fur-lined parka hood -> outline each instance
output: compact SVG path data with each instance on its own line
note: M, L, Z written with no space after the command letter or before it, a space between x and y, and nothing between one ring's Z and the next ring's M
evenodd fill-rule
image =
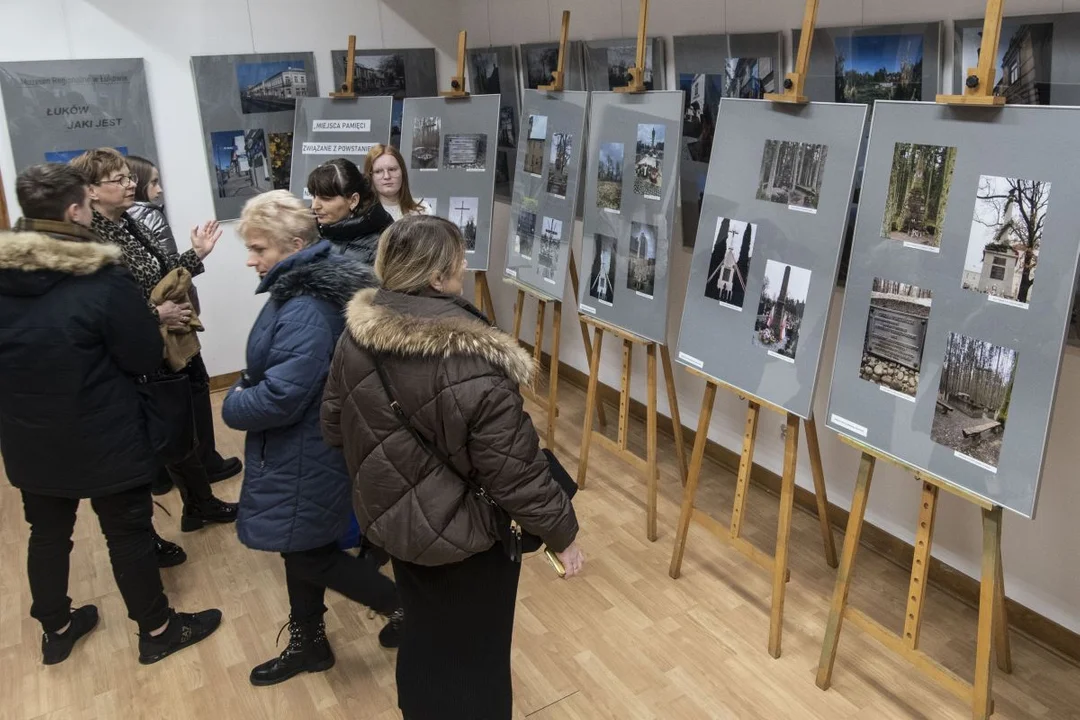
M326 301L342 309L358 290L377 286L377 277L369 266L332 253L330 243L323 240L294 254L277 264L261 282L257 292L268 292L275 301L282 303L297 297L307 296Z
M62 236L49 235L39 232L8 232L0 234L0 270L11 270L25 272L51 271L67 275L90 275L110 265L120 264L121 253L119 248L80 239L66 239Z
M481 357L503 371L517 383L530 383L534 369L533 359L511 336L482 322L446 295L411 295L372 288L358 292L347 305L346 316L348 332L360 347L380 353L431 358L448 358L454 356Z

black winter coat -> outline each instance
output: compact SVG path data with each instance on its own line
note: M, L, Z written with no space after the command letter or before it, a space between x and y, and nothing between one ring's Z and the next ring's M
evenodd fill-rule
M379 240L383 232L393 223L393 219L377 201L374 205L359 215L346 218L336 223L320 226L320 231L323 237L330 241L334 252L367 265L374 265Z
M64 223L23 220L13 233L0 233L0 447L9 480L16 487L36 494L73 498L96 498L151 483L159 467L148 437L133 376L150 374L161 368L163 348L157 322L143 300L142 292L129 271L123 267L120 248L97 242L91 231Z

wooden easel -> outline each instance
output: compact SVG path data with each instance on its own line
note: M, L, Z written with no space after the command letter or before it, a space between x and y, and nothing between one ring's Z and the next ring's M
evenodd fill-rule
M577 482L580 489L585 489L591 444L595 442L627 462L645 474L647 491L646 534L650 541L657 540L657 490L659 474L658 467L657 350L662 360L675 444L680 481L686 483L687 471L684 441L671 361L668 347L586 315L581 315L581 320L594 328L580 461ZM614 441L593 430L593 416L598 406L598 387L603 336L605 332L623 340L622 380L620 390L618 440ZM642 458L628 449L629 417L633 348L635 344L644 345L647 355L646 459Z
M560 35L559 51L556 70L552 73L552 83L548 85L537 86L539 90L551 92L563 92L565 87L565 52L568 45L569 26L570 18L570 11L564 9L562 17L562 23Z
M346 58L346 77L344 82L338 91L329 93L331 98L346 99L356 98L354 90L355 72L356 35L349 35L348 42L348 48Z
M646 70L647 28L649 5L649 0L640 0L639 18L635 66L628 70L629 79L626 86L614 89L617 92L636 94L646 91L644 80Z
M805 104L810 101L805 94L805 82L809 72L810 54L816 22L819 0L807 0L801 32L800 45L795 64L794 71L786 75L783 83L784 93L766 93L764 99L774 102L781 102L795 104Z
M840 566L820 657L816 683L824 691L830 687L843 621L848 619L891 650L907 660L920 672L971 706L974 720L986 720L993 712L992 683L994 657L1003 673L1012 673L1012 666L1001 551L1002 507L954 486L947 481L877 451L862 443L841 435L839 439L861 451L861 461L849 517ZM974 682L968 683L920 650L919 643L938 497L941 488L979 507L982 514L982 562ZM848 596L874 469L878 458L892 463L913 474L923 484L903 633L899 636L862 612L848 606ZM993 96L994 66L1000 34L1003 0L988 0L978 69L970 69L964 95L938 95L937 103L981 107L1001 107L1005 99Z
M6 194L3 185L2 177L0 177L0 230L7 230L11 228L10 217L6 199ZM584 325L583 327L583 332L585 332Z

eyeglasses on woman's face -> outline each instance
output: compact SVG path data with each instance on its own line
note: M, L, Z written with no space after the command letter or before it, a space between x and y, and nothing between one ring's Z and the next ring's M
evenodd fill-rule
M138 181L138 176L135 174L131 174L127 175L121 175L118 177L107 180L103 180L96 184L100 185L113 184L123 187L130 187L136 185Z
M373 171L373 175L376 177L393 177L401 174L401 168L395 164L393 166L378 168Z

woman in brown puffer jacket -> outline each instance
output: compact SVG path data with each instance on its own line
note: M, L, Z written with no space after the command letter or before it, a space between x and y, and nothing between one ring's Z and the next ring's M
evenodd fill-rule
M534 371L530 356L510 336L491 326L481 313L459 297L465 270L465 243L455 225L438 217L414 216L395 223L381 238L375 268L383 288L359 291L347 308L347 330L340 340L326 386L322 411L323 433L328 444L343 447L353 483L355 512L367 540L390 553L405 615L397 668L399 706L407 720L510 719L512 706L510 649L520 564L509 560L498 542L493 510L467 488L463 480L420 445L396 417L372 359L377 353L391 389L414 428L437 447L462 475L472 476L515 521L557 553L569 576L580 571L584 558L574 542L579 527L569 499L553 479L518 388Z

